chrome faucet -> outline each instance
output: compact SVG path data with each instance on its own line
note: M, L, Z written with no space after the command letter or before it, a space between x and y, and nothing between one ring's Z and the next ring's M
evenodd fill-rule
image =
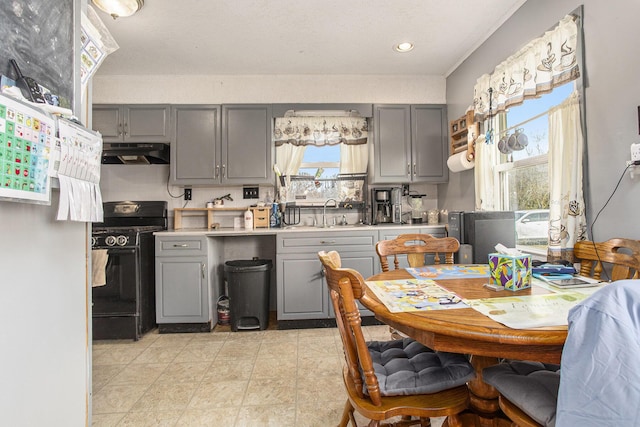
M339 202L335 199L331 198L326 200L323 207L322 226L324 228L328 227L327 226L326 221L326 210L327 204L331 201L335 202L334 203L334 207L336 208L339 206Z

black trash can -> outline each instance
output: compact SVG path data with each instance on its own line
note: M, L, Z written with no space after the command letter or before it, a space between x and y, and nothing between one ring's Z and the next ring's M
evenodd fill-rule
M232 331L258 329L263 330L268 327L270 286L270 281L272 264L271 260L253 259L255 260L238 260L225 262L224 270L227 278L230 308L230 322Z

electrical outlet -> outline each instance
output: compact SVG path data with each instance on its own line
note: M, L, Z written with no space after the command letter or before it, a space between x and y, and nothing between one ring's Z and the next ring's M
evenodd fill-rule
M192 200L192 189L190 188L185 188L184 191L184 200L188 201L191 200Z
M631 154L631 160L632 162L636 161L640 161L640 143L633 143L635 144L631 144L630 150Z
M258 199L259 197L259 187L243 187L243 199Z

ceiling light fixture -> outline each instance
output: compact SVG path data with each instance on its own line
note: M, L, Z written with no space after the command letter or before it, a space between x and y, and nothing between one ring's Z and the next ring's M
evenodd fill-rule
M142 8L144 4L144 0L92 0L93 4L103 11L111 15L115 20L119 17L124 17L131 16Z
M402 42L404 43L400 43L393 47L395 51L402 53L411 51L414 47L413 43L407 42Z

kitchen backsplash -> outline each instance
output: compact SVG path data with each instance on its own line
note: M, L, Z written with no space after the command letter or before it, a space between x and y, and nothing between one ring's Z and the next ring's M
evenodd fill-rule
M168 185L169 165L130 165L126 167L119 165L102 165L100 185L104 201L137 200L167 200L169 210L169 227L173 228L173 209L186 207L201 208L214 199L229 194L233 201L224 200L224 207L245 207L258 202L263 202L268 191L273 199L274 187L268 186L259 186L259 199L242 199L242 186L194 187L192 191L192 201L185 201L182 195L184 191L183 187ZM416 184L410 186L410 190L422 194L428 194L424 199L423 209L437 209L437 186L428 184ZM330 223L335 215L339 219L345 214L349 225L358 222L362 218L360 212L338 211L328 210L327 216ZM320 224L322 216L322 208L311 210L303 210L301 217L301 225L313 225L314 218ZM233 227L233 217L242 217L242 212L221 212L216 215L216 222L220 222L222 227ZM201 228L206 227L206 221L203 215L198 217L187 217L183 219L183 228ZM405 202L403 208L403 212L408 212L410 206Z

